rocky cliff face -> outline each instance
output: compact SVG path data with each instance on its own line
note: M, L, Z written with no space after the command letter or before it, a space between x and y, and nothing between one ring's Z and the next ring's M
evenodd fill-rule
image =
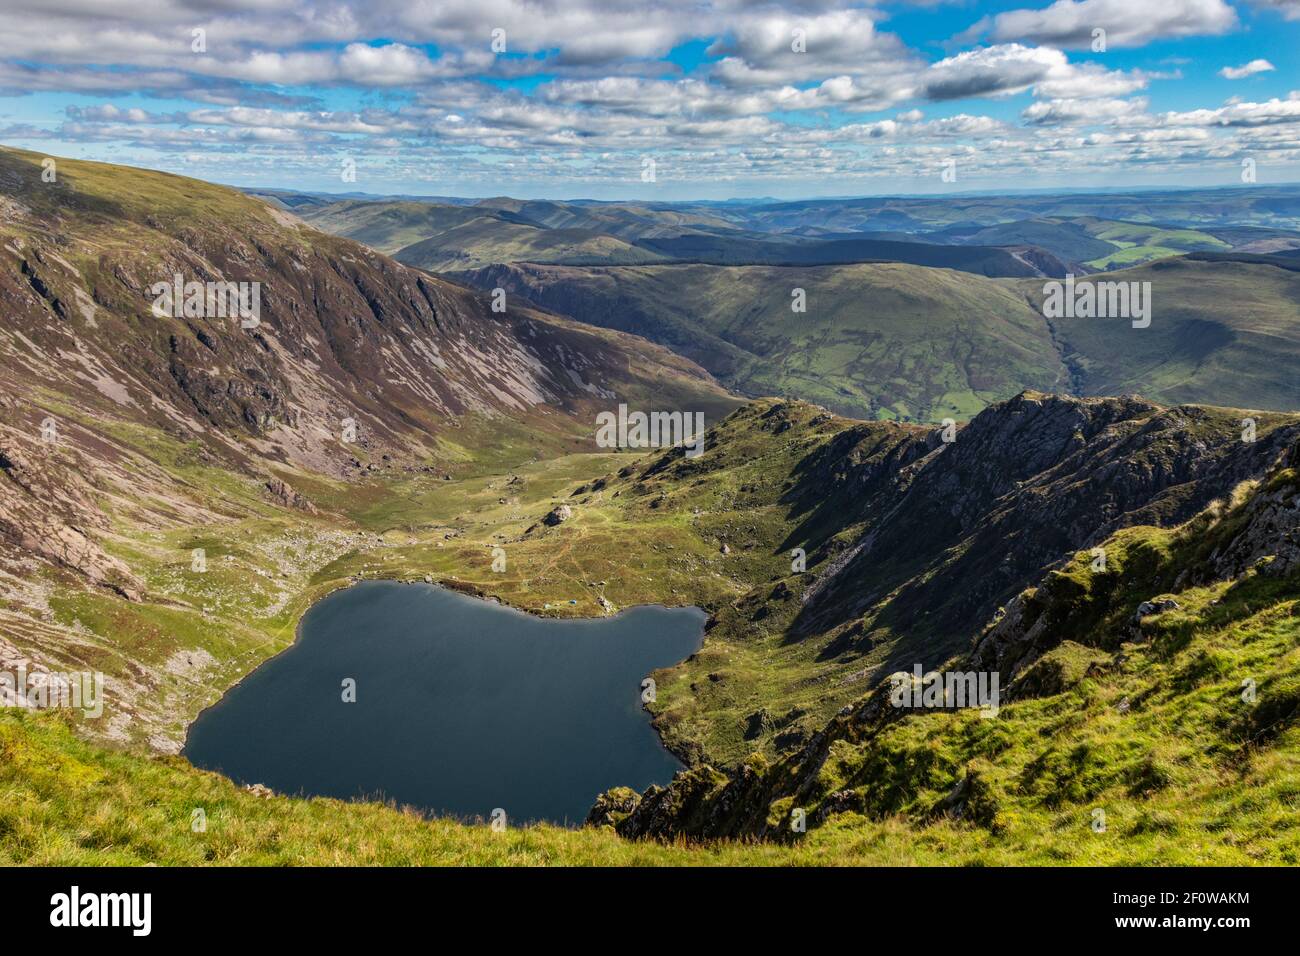
M1252 574L1292 583L1300 566L1300 426L1294 416L1269 416L1252 441L1242 440L1241 412L1192 406L1168 409L1135 399L1083 400L1028 394L984 411L949 444L917 432L901 433L887 455L853 463L849 457L878 426L855 427L810 456L803 477L817 476L836 514L866 530L849 546L828 541L789 636L821 645L847 668L867 662L867 694L774 763L759 755L725 772L698 762L665 788L653 787L637 799L622 792L602 798L591 820L634 838L741 838L786 833L783 807L806 807L812 827L842 812L885 812L858 788L826 793L823 768L842 748L863 745L910 712L889 705L887 674L921 667L998 673L1006 702L1060 689L1062 664L1035 666L1067 643L1108 661L1124 641L1148 641L1151 624L1181 605L1173 596L1189 587L1244 580ZM767 586L719 615L712 627L760 619L785 598ZM983 784L978 772L961 779L937 814L978 812ZM905 771L895 754L872 755L885 778Z
M52 389L187 438L205 438L219 451L235 437L257 454L326 469L334 468L344 418L378 445L405 453L469 415L546 421L545 407L580 413L634 384L667 373L716 401L722 395L696 367L635 339L597 332L523 308L494 312L484 297L386 258L361 245L314 231L287 214L229 189L144 171L61 160L58 182L45 183L34 155L0 150L0 198L6 207L0 246L0 306L9 318L0 334L0 356L14 391L27 387ZM255 326L236 315L157 314L155 283L172 284L177 275L185 282L257 284L259 309ZM210 298L204 312L223 311Z
M319 233L280 210L224 187L142 170L59 159L55 182L46 182L36 155L0 148L0 417L5 465L0 480L0 531L8 543L83 573L97 583L119 582L131 591L130 578L94 541L108 528L94 501L122 483L139 482L136 510L149 511L147 486L161 499L186 497L170 476L132 453L123 437L156 434L187 448L187 460L229 468L265 485L269 500L309 513L312 505L271 470L280 466L344 478L362 471L428 464L472 424L489 443L497 427L527 430L538 448L594 433L594 412L620 399L657 392L664 402L714 411L736 405L699 367L641 340L580 325L509 303L498 313L482 295L397 263L357 243ZM160 288L174 289L179 277L183 294L160 303ZM241 284L239 300L225 283ZM201 283L197 299L184 287Z
M35 438L0 424L0 541L84 575L91 583L109 586L131 600L139 600L141 584L123 562L105 553L93 536L106 532L109 522L95 502L95 492L80 474L86 462L79 456L58 451L54 443Z
M861 616L866 630L906 621L925 638L925 661L934 662L964 647L971 635L971 621L982 621L1065 554L1094 545L1121 528L1142 524L1170 526L1187 520L1242 481L1263 474L1300 431L1293 416L1261 416L1264 426L1255 442L1242 441L1241 412L1195 406L1164 408L1135 398L1083 399L1027 393L983 411L947 443L940 441L898 475L887 512L861 535L845 556L808 588L796 628L815 633L838 620Z

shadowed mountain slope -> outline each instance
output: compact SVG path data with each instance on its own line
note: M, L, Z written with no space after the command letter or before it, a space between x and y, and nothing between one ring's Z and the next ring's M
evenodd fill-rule
M1072 844L1113 829L1126 854L1169 860L1180 842L1214 854L1225 842L1257 860L1297 859L1286 795L1294 786L1300 694L1300 429L1293 420L1257 443L1232 442L1220 411L1190 407L1162 410L1141 403L1075 402L1029 396L982 414L940 457L915 461L921 473L904 495L935 495L924 475L950 469L947 479L975 489L971 503L1003 540L974 533L958 549L964 556L983 550L1006 581L1039 558L1020 561L1017 550L1049 537L1033 519L1035 507L1061 524L1055 567L1034 573L1003 610L988 611L962 589L982 581L977 569L928 568L914 578L939 616L955 598L970 616L945 625L963 640L910 646L870 672L865 695L825 722L786 736L790 745L774 758L761 751L723 771L699 764L641 796L623 787L601 796L588 821L632 838L684 839L757 838L797 844L824 827L823 839L850 840L865 827L900 826L941 839L945 823L979 832L989 848L1012 846L1056 860L1103 858L1114 851L1108 839L1087 850ZM970 701L922 706L896 689L914 686L913 666L1000 679L992 720ZM903 522L913 534L961 500L949 521L967 518L966 499L953 489L928 511L904 507L886 514L868 538L886 544L891 522ZM763 708L746 721L753 739L809 713L798 705L789 713ZM818 578L849 592L860 551L846 567ZM890 555L880 555L856 580L873 587ZM1026 457L1021 469L998 467L998 447ZM1079 429L1063 448L1055 424L1072 419ZM993 453L986 472L968 456ZM726 685L726 673L709 675L707 686ZM1102 807L1109 827L1092 827ZM1095 515L1073 507L1087 497ZM928 612L917 607L908 619L924 620ZM1030 519L1007 527L1011 513Z

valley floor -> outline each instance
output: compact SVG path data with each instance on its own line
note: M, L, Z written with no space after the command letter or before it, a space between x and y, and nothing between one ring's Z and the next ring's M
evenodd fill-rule
M1300 863L1300 756L1295 718L1300 657L1300 598L1293 574L1273 579L1258 571L1194 588L1183 580L1212 547L1226 552L1257 506L1295 508L1295 471L1286 468L1180 529L1126 529L1106 543L1111 577L1081 576L1086 551L1049 587L1063 640L1034 673L1036 684L987 721L969 712L924 714L877 728L843 709L872 690L867 671L820 653L821 644L787 640L790 611L750 613L754 593L780 592L795 535L781 481L845 426L814 408L768 402L739 415L707 468L679 462L672 481L659 483L661 460L579 453L508 468L467 466L451 481L429 473L349 484L299 473L285 476L321 510L315 517L272 508L225 472L209 475L245 513L203 528L126 529L112 544L146 585L146 600L134 603L51 570L8 580L0 633L48 635L51 664L99 666L128 697L102 727L74 716L0 709L0 862L46 864L522 864L1239 865ZM543 614L593 616L638 603L694 604L720 613L702 651L687 664L662 672L655 719L666 740L695 765L669 792L674 835L665 841L625 839L606 826L569 830L546 826L495 832L484 823L429 819L400 807L254 794L175 757L187 722L256 664L289 645L302 610L330 590L370 577L439 581ZM745 830L766 830L766 838L691 836L695 818L727 803L724 779L704 763L744 769ZM745 718L764 709L804 708L797 724L815 732L801 744L775 746L777 729ZM1135 641L1127 625L1137 601L1165 592L1178 602ZM797 806L808 810L808 832L792 834L787 819ZM1260 705L1242 706L1243 676L1258 683ZM563 503L572 515L554 528L540 519ZM795 429L772 425L779 412L801 419ZM192 569L195 548L205 551L206 571ZM505 549L505 568L493 570L494 548ZM788 438L775 444L757 423ZM207 829L190 826L201 809Z

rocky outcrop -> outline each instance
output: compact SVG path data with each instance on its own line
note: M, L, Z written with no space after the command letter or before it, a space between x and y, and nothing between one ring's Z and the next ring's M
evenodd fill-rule
M982 411L948 443L939 442L896 475L880 503L883 512L806 592L798 629L815 632L889 602L879 614L908 625L930 651L922 660L936 661L962 649L972 636L972 623L984 621L1067 554L1092 546L1122 528L1134 525L1172 526L1187 521L1216 499L1228 496L1240 482L1265 474L1281 452L1300 435L1300 424L1288 418L1250 444L1241 440L1238 412L1197 406L1163 408L1137 398L1079 399L1028 392Z
M1119 642L1146 639L1144 629L1183 606L1167 592L1196 584L1237 579L1252 572L1269 576L1297 575L1297 542L1300 537L1300 489L1295 464L1300 458L1300 440L1277 452L1279 441L1295 432L1289 425L1258 448L1207 441L1189 476L1170 461L1171 474L1195 482L1209 478L1206 488L1185 489L1171 513L1150 507L1135 511L1168 519L1186 501L1200 501L1213 488L1226 487L1231 506L1213 500L1189 522L1167 530L1150 529L1151 545L1141 533L1105 540L1116 562L1109 570L1078 573L1079 555L1059 554L1077 567L1053 569L997 612L954 666L957 670L996 671L1002 676L1003 703L1023 696L1057 693L1073 682L1123 665ZM614 828L627 838L680 839L791 839L792 830L785 815L799 808L813 827L840 813L889 814L889 787L877 782L866 788L827 790L821 770L847 748L865 747L892 722L909 719L910 711L890 705L891 686L886 680L856 704L847 707L796 750L782 754L774 765L755 759L725 772L701 764L679 774L666 788L650 788ZM996 830L1002 825L1001 798L980 766L970 765L945 796L923 809L927 820L948 817ZM895 786L906 794L908 767L895 765L886 749L858 773L864 777L901 775ZM757 737L773 722L762 708L745 718L745 737ZM1280 693L1267 718L1294 705L1294 697ZM1240 476L1251 480L1234 499L1232 480ZM1013 487L1001 496L1003 503L1020 501ZM1150 463L1129 463L1125 467L1142 473ZM1100 634L1100 621L1109 621L1107 635ZM1249 474L1260 462L1263 473ZM1252 715L1253 725L1267 722Z
M570 519L573 513L571 507L566 504L557 506L541 519L544 525L554 527Z
M1296 442L1280 455L1276 464L1233 510L1216 505L1200 516L1201 526L1190 527L1175 541L1176 555L1165 568L1146 568L1153 591L1163 587L1176 590L1189 586L1237 579L1254 569L1267 576L1282 577L1300 572L1300 485L1295 468L1300 459L1300 442ZM1112 607L1111 590L1105 589L1106 576L1080 578L1067 574L1048 574L1037 586L1018 594L977 638L968 658L972 668L998 671L1007 682L1069 636L1086 641L1086 634L1075 634L1078 618L1094 619ZM1131 637L1141 638L1143 625L1150 619L1180 608L1176 598L1154 596L1137 604L1128 619Z
M680 771L668 787L651 786L640 798L632 809L614 828L620 835L630 838L652 838L665 839L679 834L689 836L706 836L716 828L709 819L725 811L710 799L729 781L726 776L710 767L704 766Z
M1236 518L1240 526L1230 540L1210 556L1208 572L1204 571L1197 575L1197 580L1204 580L1207 573L1221 579L1238 577L1257 566L1263 574L1280 578L1300 571L1300 443L1296 443L1288 452L1277 471L1254 493Z
M620 823L634 810L642 796L630 787L616 787L600 795L587 816L584 825L593 827L608 826L613 827Z
M284 506L304 511L310 514L317 514L318 510L306 497L300 494L281 478L271 478L265 484L266 489L275 500Z
M124 562L108 554L91 534L107 532L109 521L95 503L93 490L80 476L84 469L77 467L72 452L60 450L56 442L27 436L12 427L0 426L0 540L84 575L93 584L109 587L131 600L139 601L143 586Z

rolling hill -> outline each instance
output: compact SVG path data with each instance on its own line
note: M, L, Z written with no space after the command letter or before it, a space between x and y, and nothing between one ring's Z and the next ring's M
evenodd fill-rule
M598 325L641 334L701 364L728 386L748 395L797 395L858 417L923 421L970 417L988 404L1026 388L1063 389L1068 382L1045 323L1011 287L965 273L898 264L870 264L800 268L749 266L670 265L586 268L517 264L492 267L463 275L481 289L499 287L549 309ZM807 294L807 312L794 312L792 293L799 288Z
M1192 401L1251 408L1300 409L1300 378L1294 372L1300 357L1300 274L1289 259L1199 253L1155 262L1142 267L1080 279L1080 283L1114 281L1151 283L1152 322L1149 328L1133 329L1123 320L1067 318L1051 320L1053 334L1071 374L1071 391L1077 394L1098 395L1138 392L1157 401L1174 403ZM1019 287L1036 306L1043 298L1042 284L1024 283Z
M957 192L938 196L846 198L722 205L713 208L740 228L776 232L808 227L844 232L874 231L883 229L913 232L933 231L960 224L989 226L1031 219L1092 217L1101 220L1172 225L1198 228L1255 226L1300 232L1300 186L1255 184L1212 188L1133 190L985 195Z
M1050 253L1034 246L1011 243L999 246L961 246L883 239L869 233L849 237L791 240L778 237L748 238L708 235L686 235L669 238L638 240L638 246L659 254L666 260L717 265L827 265L886 262L945 268L991 277L1065 276L1070 267Z
M1029 387L1086 396L1138 393L1167 402L1198 402L1279 410L1300 408L1300 382L1290 373L1300 346L1300 274L1287 266L1290 258L1197 253L1079 280L1151 283L1154 318L1149 328L1134 330L1126 319L1045 319L1043 280L990 280L945 270L898 264L799 268L662 265L631 268L585 268L514 264L464 274L474 286L505 289L543 306L600 325L644 335L703 365L730 387L750 396L769 394L802 396L850 416L936 422L945 417L967 418L986 405ZM800 287L807 294L808 313L790 312L791 291Z
M368 202L350 201L316 206L299 211L305 220L322 230L362 242L406 264L437 273L478 267L491 262L523 260L538 261L570 261L588 263L622 262L631 263L659 261L662 257L609 234L574 226L553 227L537 223L519 211L482 205L448 205L413 202Z
M994 277L1063 276L1069 267L1047 251L1013 239L1003 247L959 246L891 239L868 233L824 238L742 231L720 219L697 213L628 205L482 200L471 205L375 201L303 202L294 210L318 228L368 244L406 264L436 272L466 271L494 264L518 262L573 265L617 265L662 262L693 262L726 265L820 265L881 261L946 267Z

